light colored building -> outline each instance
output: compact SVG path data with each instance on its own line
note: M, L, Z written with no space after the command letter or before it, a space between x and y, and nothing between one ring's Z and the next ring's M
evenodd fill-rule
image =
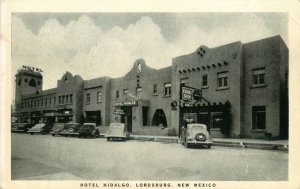
M106 126L113 122L122 122L126 124L128 131L135 134L152 135L178 135L182 126L188 122L206 123L213 137L247 137L254 138L277 137L285 138L288 134L288 49L280 36L276 36L244 44L237 42L213 48L202 45L193 53L173 58L172 66L161 69L155 69L148 67L143 59L136 60L131 70L125 75L119 78L102 77L84 81L78 76L74 76L67 72L58 82L57 88L48 90L42 91L42 74L21 70L16 76L16 113L31 120L38 119L32 116L46 119L53 115L52 121L58 121L65 117L62 121L83 121L94 122L98 125ZM29 80L28 75L41 83L34 86L26 84L25 79ZM197 100L197 95L202 95L203 99Z

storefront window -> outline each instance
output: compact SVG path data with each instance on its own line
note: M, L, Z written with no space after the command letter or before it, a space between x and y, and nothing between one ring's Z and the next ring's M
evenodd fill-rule
M252 126L253 130L262 130L266 129L266 107L264 106L253 106L252 109Z

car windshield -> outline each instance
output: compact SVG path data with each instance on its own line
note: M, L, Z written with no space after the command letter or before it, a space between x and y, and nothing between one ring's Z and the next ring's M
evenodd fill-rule
M109 127L109 133L123 133L124 129L124 125L122 124L111 124Z
M66 129L73 128L74 128L78 125L76 124L67 124L66 127Z
M33 127L36 128L41 128L45 126L45 124L43 123L38 123L40 124L37 124Z
M56 123L53 128L54 129L63 129L64 128L64 124L62 123Z
M84 129L93 129L94 125L86 124L85 124L81 127Z
M202 124L189 124L188 127L188 129L193 130L206 130L206 126Z

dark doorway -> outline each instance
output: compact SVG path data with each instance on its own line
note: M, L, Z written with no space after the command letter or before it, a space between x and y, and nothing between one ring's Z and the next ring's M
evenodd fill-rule
M154 114L152 122L153 127L154 126L163 126L167 127L167 122L165 114L163 110L164 109L157 109L155 113Z
M101 121L101 111L86 111L86 122L96 123L96 125L100 125L102 124Z
M150 108L146 107L143 106L142 109L143 124L143 126L146 126L148 123L148 109Z
M121 123L124 123L127 130L127 131L131 133L132 131L132 107L124 107L120 108L122 109L124 113L125 114L121 116Z

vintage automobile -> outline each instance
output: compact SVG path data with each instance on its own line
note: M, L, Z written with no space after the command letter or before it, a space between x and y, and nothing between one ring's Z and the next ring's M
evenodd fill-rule
M207 126L203 124L194 123L190 123L186 125L188 126L182 128L181 135L181 143L187 147L187 148L191 146L191 145L200 146L206 146L209 150L211 147L212 143L213 143L208 131L207 130Z
M85 123L79 128L78 135L79 138L84 137L89 137L87 136L94 138L95 138L100 135L100 132L99 127L97 127L95 123Z
M26 132L31 128L35 125L34 124L26 123L12 123L11 131L14 132Z
M55 123L53 127L50 132L51 135L53 136L57 135L61 135L62 130L65 128L65 123Z
M128 134L125 126L125 124L121 123L111 123L109 126L109 128L106 134L107 141L114 140L118 140L125 141L129 136L129 132Z
M26 132L30 133L32 135L36 133L39 133L45 135L43 134L48 134L51 130L52 129L52 125L44 123L39 123L35 125L34 126Z
M77 123L67 123L65 127L61 133L61 135L66 137L69 136L78 136L79 132L78 133L80 126L81 128L81 124Z

